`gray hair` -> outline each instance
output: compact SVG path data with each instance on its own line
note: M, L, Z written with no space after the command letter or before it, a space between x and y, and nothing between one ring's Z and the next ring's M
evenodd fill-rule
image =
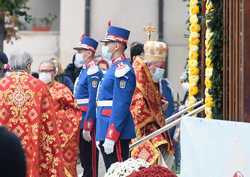
M41 62L39 66L41 66L43 64L49 64L53 66L53 70L56 71L56 64L51 60L45 60Z
M19 70L27 70L27 66L28 64L32 64L33 60L30 54L24 51L17 51L13 53L10 56L9 60L9 64L12 70L16 71Z

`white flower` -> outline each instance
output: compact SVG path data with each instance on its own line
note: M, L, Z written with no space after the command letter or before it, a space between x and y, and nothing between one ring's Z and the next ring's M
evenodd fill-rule
M213 95L209 94L209 89L207 87L205 90L205 95L206 97L211 96Z
M132 172L137 171L142 167L144 167L146 168L150 166L151 165L142 159L135 159L131 158L123 162L119 162L112 164L110 168L108 170L104 177L124 177L129 176Z
M200 34L196 32L191 32L190 35L191 38L199 38L200 36Z
M213 72L213 68L211 67L207 67L205 71L205 76L210 79L212 76Z
M190 22L193 23L198 23L199 19L198 21L198 17L195 13L195 15L191 15L190 18Z
M190 45L190 50L191 50L195 52L197 52L199 49L199 47L195 45Z
M212 39L211 38L214 34L215 33L211 31L211 28L207 28L206 33L206 39L208 40Z

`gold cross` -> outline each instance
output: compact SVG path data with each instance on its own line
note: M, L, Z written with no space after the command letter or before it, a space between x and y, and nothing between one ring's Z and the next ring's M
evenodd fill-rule
M148 38L148 40L151 40L152 33L155 32L156 32L156 27L152 26L154 25L149 25L145 27L144 26L144 30L147 34Z

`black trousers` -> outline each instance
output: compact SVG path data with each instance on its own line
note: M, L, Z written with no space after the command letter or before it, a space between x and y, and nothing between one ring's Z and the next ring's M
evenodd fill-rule
M101 150L105 165L106 169L107 170L108 170L110 166L114 163L119 161L120 160L124 161L128 159L129 157L129 144L131 140L119 140L119 142L117 142L114 148L114 152L110 154L106 154L104 151L104 147L102 146L104 142L105 141L101 141L99 146ZM123 159L118 159L121 157Z
M82 166L84 170L83 177L98 177L98 166L99 152L97 148L95 149L96 153L96 160L95 158L96 164L96 176L93 176L93 166L92 161L93 163L92 154L92 143L95 143L95 141L88 142L83 139L82 134L82 130L81 128L80 135L80 142L79 146L80 152L80 156L81 166Z

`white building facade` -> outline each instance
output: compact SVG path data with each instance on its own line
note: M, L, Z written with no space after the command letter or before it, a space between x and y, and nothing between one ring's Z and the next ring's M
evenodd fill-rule
M84 33L85 25L85 0L30 0L28 5L31 9L31 15L37 17L43 17L50 13L57 16L56 20L54 21L50 31L46 32L33 32L31 25L27 25L27 31L21 31L20 33L21 39L13 43L15 45L5 44L5 50L8 54L15 48L21 48L28 51L34 56L35 62L33 66L33 70L36 71L41 60L56 56L58 57L64 66L71 62L72 56L74 53L73 47L79 42L80 35ZM122 26L130 30L131 32L129 43L136 41L145 42L146 36L143 28L147 25L151 25L158 26L158 0L91 0L90 15L90 35L100 41L104 36L110 20L113 25ZM164 19L163 24L164 29L163 33L164 39L168 44L169 48L168 63L168 77L176 94L177 92L182 93L181 86L179 82L179 78L184 69L184 66L188 55L187 42L185 35L187 27L186 22L188 13L187 4L184 0L164 0L164 6L163 10L164 14L163 19ZM97 53L100 54L100 45Z

